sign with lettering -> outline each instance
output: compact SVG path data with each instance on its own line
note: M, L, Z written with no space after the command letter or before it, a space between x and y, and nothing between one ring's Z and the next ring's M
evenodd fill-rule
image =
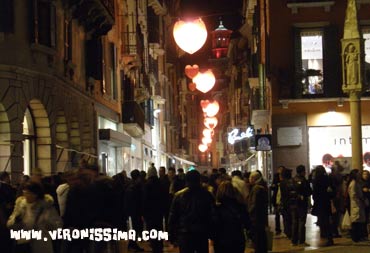
M228 134L228 143L232 145L236 143L235 142L248 138L252 137L253 135L254 130L252 127L248 127L245 131L246 132L241 132L241 130L236 128L234 129L229 133Z
M351 134L351 130L350 126L334 126L330 127L311 127L308 129L309 149L309 157L310 165L311 169L318 165L322 165L326 167L331 167L335 159L339 157L352 157L352 150L351 145L352 141ZM370 152L370 125L365 125L367 126L362 126L362 148L364 156L368 152Z

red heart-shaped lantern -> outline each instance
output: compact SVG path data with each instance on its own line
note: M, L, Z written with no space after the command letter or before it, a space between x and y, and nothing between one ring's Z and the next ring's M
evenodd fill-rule
M203 112L206 112L206 108L207 108L210 102L208 101L210 100L202 100L201 99L200 104L202 108Z
M204 128L202 132L203 132L203 136L209 138L211 138L213 136L214 132L213 130L206 128Z
M191 91L195 91L196 89L196 84L192 82L191 81L188 85L189 90Z
M201 152L205 152L208 148L207 145L201 144L198 146L198 148Z
M196 88L200 91L204 93L205 93L212 89L215 84L216 79L212 71L211 70L207 70L207 71L203 73L199 72L193 79L193 81L196 85Z
M205 111L203 110L206 114L207 117L213 117L218 113L220 108L219 107L219 103L216 101L212 102L214 103L209 103L205 109Z
M207 37L207 30L205 25L203 21L199 18L192 21L186 22L180 20L175 23L173 31L173 35L176 43L181 49L190 54L192 54L199 50L203 46L206 41Z
M185 68L185 73L188 78L193 79L199 72L199 66L197 65L192 65L194 66L188 65Z
M211 143L212 143L212 139L207 137L203 137L202 139L202 143L205 145L207 145Z
M204 120L204 124L207 128L212 130L217 126L218 122L217 118L215 117L206 117Z

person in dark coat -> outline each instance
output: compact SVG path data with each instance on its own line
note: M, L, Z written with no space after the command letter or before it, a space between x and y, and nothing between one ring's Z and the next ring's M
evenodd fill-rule
M6 227L6 223L13 210L16 197L16 190L10 184L10 177L8 172L1 172L0 175L0 245L2 245L2 249L4 253L7 253L11 251L12 241L10 238L10 230Z
M281 195L280 204L280 211L283 217L284 230L284 234L290 239L291 239L292 234L292 219L290 209L290 195L289 193L292 187L292 183L291 179L292 175L292 170L288 168L283 168L281 175L280 188L280 197Z
M254 244L255 249L255 253L267 253L267 240L266 229L268 226L268 196L267 189L260 173L255 171L250 174L250 182L252 186L248 201L248 208L249 214L251 221L251 228L252 240Z
M214 249L215 253L227 253L231 252L236 253L244 253L245 247L245 230L250 230L250 221L247 209L242 196L237 189L233 187L232 183L228 181L224 181L219 185L216 197L218 204L215 209L215 213L213 216L213 234L212 238L214 242Z
M166 227L165 229L167 229L168 223L168 217L171 203L172 199L170 193L170 184L171 186L170 180L167 174L166 173L166 168L163 166L162 165L159 169L158 174L159 172L159 179L161 188L165 195L164 197L165 199L165 213L164 215Z
M143 188L143 214L146 224L147 231L154 229L158 231L163 230L163 220L165 213L167 202L167 195L163 188L161 187L161 183L157 175L156 167L152 167L148 169L147 176L147 180ZM151 239L150 243L153 253L163 253L163 241L156 239Z
M131 217L132 228L130 228L135 230L137 234L141 234L143 227L142 217L143 213L142 203L142 193L143 189L142 178L142 174L136 169L130 172L131 178L131 182L127 189L125 196L125 201L126 213L128 217ZM129 240L129 249L132 249L136 251L143 251L143 249L138 245L136 241Z
M364 238L368 238L368 232L367 227L369 222L370 208L370 172L366 170L363 170L362 173L361 179L360 181L363 194L365 203L365 224L363 228L363 232Z
M272 194L271 201L274 208L275 220L275 231L276 235L280 235L282 231L281 228L280 217L281 215L279 205L277 202L277 196L280 185L281 178L281 174L284 168L284 166L279 166L277 169L277 173L274 174L273 179L272 185L270 187Z
M331 209L333 204L332 201L332 197L333 191L330 186L330 181L325 169L322 165L318 165L315 170L315 176L313 180L313 196L314 204L313 211L314 215L317 215L318 219L318 223L320 230L321 235L327 239L325 246L330 246L334 244L333 239L330 223Z
M200 177L200 172L193 170L186 173L186 179L187 187L175 194L170 211L169 220L169 237L171 242L179 244L180 253L208 253L208 239L210 238L211 218L214 208L214 200L212 195L205 189L201 186Z
M186 183L185 176L183 168L176 169L178 174L174 177L174 179L172 183L172 191L175 193L185 188L186 187Z
M306 169L304 165L300 165L296 167L296 176L292 179L293 185L293 194L291 194L291 202L290 209L292 221L292 245L297 245L298 244L304 246L308 246L305 241L306 228L305 227L308 209L308 204L309 198L312 193L310 185L308 181L305 177Z
M122 230L127 230L127 217L125 205L125 196L126 192L131 180L127 177L125 169L121 171L123 172L117 174L112 177L114 186L114 191L115 189L117 199L116 199L118 211L118 217L117 217L119 220L117 224L117 227Z

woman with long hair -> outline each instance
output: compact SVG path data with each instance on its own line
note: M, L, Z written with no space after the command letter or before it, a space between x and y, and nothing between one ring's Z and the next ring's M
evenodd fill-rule
M236 188L235 189L230 181L223 181L218 187L216 198L217 204L213 218L213 222L214 226L213 233L214 249L215 253L226 253L230 252L237 253L243 253L245 248L245 229L249 230L250 224L248 213L245 204L243 204L243 198Z

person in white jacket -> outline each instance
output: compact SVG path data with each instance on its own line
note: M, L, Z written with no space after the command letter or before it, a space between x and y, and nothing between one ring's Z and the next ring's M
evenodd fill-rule
M38 240L32 239L28 241L22 240L17 241L14 252L17 252L17 246L28 244L31 252L36 253L42 252L45 253L53 253L53 246L48 231L57 229L62 227L62 221L55 208L53 205L53 198L49 195L44 193L42 185L36 182L28 182L23 189L23 195L17 198L13 212L7 222L8 228L15 230L21 230L19 229L30 230L34 229L42 231L42 239ZM45 236L48 240L44 240Z

